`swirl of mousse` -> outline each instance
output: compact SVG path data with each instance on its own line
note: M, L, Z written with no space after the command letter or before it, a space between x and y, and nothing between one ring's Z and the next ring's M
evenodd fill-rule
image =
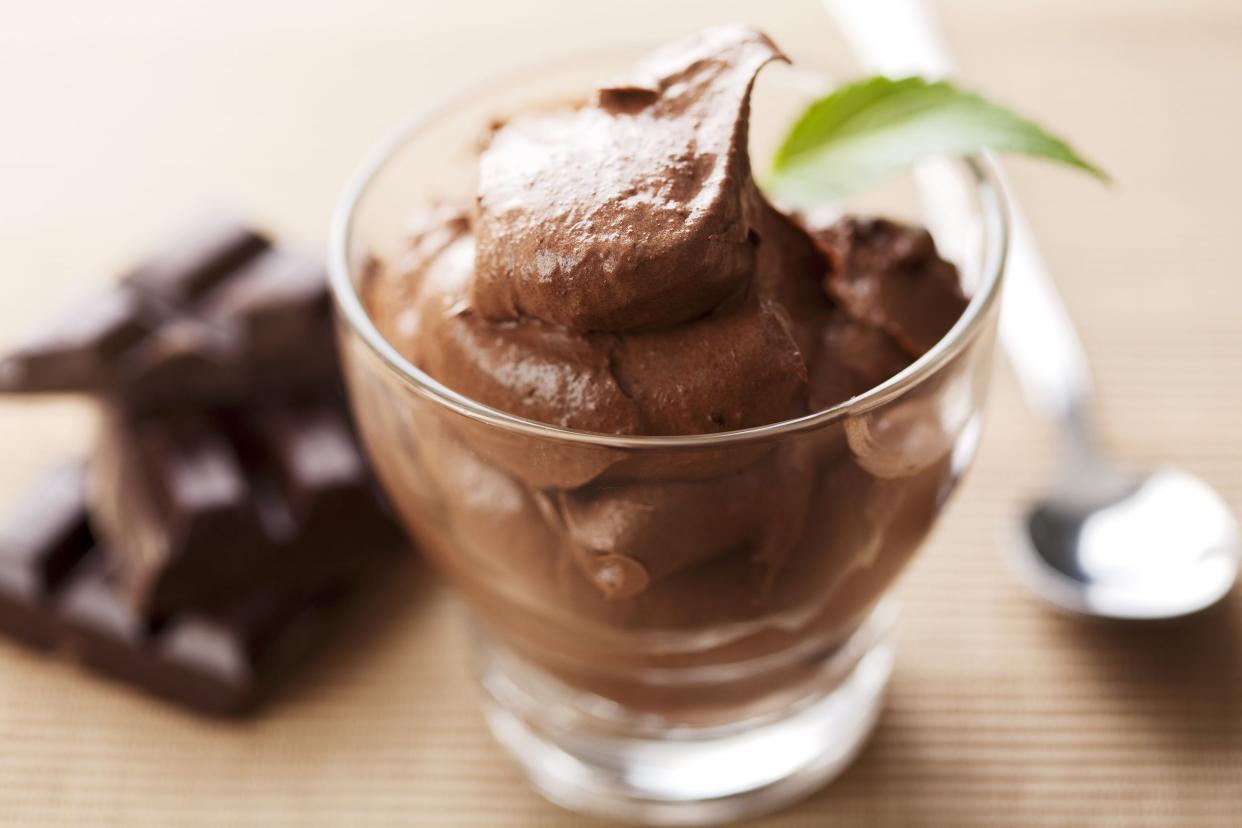
M634 68L632 78L600 87L589 105L516 117L499 130L480 159L476 274L471 295L480 314L492 320L535 318L575 330L620 332L671 327L703 315L746 288L756 264L753 216L759 198L750 173L747 146L749 95L756 72L768 62L784 58L764 35L741 26L712 29L658 51Z
M766 37L744 26L707 31L662 51L640 65L632 82L603 86L589 104L518 115L496 131L480 160L478 204L473 216L439 217L416 235L404 272L414 291L404 302L383 301L379 313L399 313L389 326L399 347L434 378L480 402L529 419L592 432L659 435L705 433L757 426L782 419L803 406L807 373L788 312L763 286L776 280L756 271L757 264L781 269L783 253L758 254L774 212L757 192L747 160L748 99L755 72L780 55Z

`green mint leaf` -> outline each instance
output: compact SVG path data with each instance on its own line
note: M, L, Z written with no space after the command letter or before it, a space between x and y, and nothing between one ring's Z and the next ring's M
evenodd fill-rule
M1102 170L1076 153L1066 142L1004 108L944 81L931 82L917 76L899 79L876 76L845 85L809 105L788 132L775 155L765 188L773 196L805 210L873 185L931 155L970 155L986 149L1019 153L1060 162L1083 170L1102 180L1110 180Z

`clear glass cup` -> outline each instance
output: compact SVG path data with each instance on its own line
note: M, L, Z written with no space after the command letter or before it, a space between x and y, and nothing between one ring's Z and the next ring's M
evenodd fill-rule
M853 400L798 419L742 431L686 437L628 437L577 432L517 418L458 395L408 362L386 342L367 314L357 288L370 260L400 257L404 223L419 204L471 197L479 143L493 119L536 105L585 96L592 81L613 76L638 53L597 56L492 85L420 115L377 148L348 188L334 220L330 263L347 381L361 433L383 486L419 547L472 607L477 629L475 657L490 727L540 791L553 801L582 812L658 824L706 824L772 810L812 791L840 772L861 749L877 718L893 662L894 581L923 540L975 452L990 375L1006 232L997 186L984 160L941 162L938 210L957 209L954 220L921 211L910 181L889 184L847 207L929 224L943 253L957 263L972 301L945 339L902 373ZM752 109L751 152L761 158L800 105L828 85L823 73L772 66L761 74Z

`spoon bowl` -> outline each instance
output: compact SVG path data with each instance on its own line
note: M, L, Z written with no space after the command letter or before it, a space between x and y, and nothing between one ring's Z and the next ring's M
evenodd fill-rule
M1058 607L1077 614L1132 620L1171 618L1191 614L1211 606L1229 592L1238 574L1239 538L1237 522L1220 496L1202 480L1179 469L1161 469L1147 475L1124 474L1108 466L1090 465L1071 473L1048 495L1032 504L1016 528L1013 560L1020 576L1036 593Z

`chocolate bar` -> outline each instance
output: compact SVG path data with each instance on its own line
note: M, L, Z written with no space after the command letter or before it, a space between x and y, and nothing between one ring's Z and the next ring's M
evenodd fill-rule
M36 331L0 364L0 391L13 393L78 392L113 397L138 410L189 404L221 404L334 381L337 371L326 277L321 261L296 252L274 248L266 238L238 221L211 214L189 226L115 286L97 294Z
M239 266L260 252L268 249L270 242L261 234L224 214L211 211L192 221L171 237L124 279L125 284L174 303L192 301L219 284Z
M99 673L210 715L234 715L248 712L269 694L281 678L302 661L328 632L350 596L347 584L319 594L302 595L260 590L238 594L208 610L177 616L153 629L140 614L134 611L108 578L102 561L106 555L96 550L66 586L57 610L65 646L82 664Z
M88 469L78 463L55 468L30 490L0 529L0 631L36 647L69 649L86 667L207 713L232 714L251 709L309 651L342 608L373 576L391 569L403 544L365 464L342 397L324 269L319 261L272 246L262 235L235 221L213 217L194 225L119 282L45 328L0 364L0 392L88 392L103 401L103 421Z
M117 578L133 606L153 618L204 605L217 597L264 584L315 587L374 564L396 546L398 536L379 499L340 402L331 398L286 400L257 411L177 412L128 418L118 410L108 413L91 469L89 502L93 528L112 553Z
M362 570L311 589L292 580L236 590L199 609L154 620L134 608L114 574L115 550L102 546L88 528L83 466L70 463L52 470L31 488L0 529L0 632L39 648L65 648L89 668L205 713L225 715L244 713L259 703L280 679L309 653L370 575Z

